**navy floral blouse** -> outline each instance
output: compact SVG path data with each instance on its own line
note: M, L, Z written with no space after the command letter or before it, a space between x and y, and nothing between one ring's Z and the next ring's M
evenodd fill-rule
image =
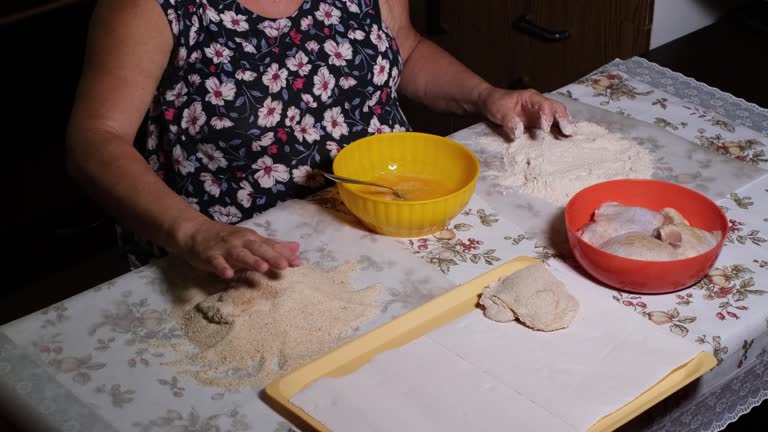
M173 55L162 78L146 122L145 134L137 139L136 146L163 181L202 213L217 221L234 224L272 207L280 201L307 196L327 184L319 170L330 170L333 157L348 143L369 135L410 129L400 109L396 92L402 64L396 41L382 22L378 1L372 0L305 0L291 17L270 19L255 14L234 0L157 0L167 16L174 38Z

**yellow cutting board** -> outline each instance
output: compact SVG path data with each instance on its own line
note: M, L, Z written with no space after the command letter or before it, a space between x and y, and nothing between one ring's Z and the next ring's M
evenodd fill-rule
M539 261L528 257L518 257L408 312L377 328L346 343L335 350L272 382L265 389L265 400L279 413L303 431L330 431L324 425L290 401L292 397L320 378L343 376L354 372L378 354L404 345L476 309L483 289L491 283ZM654 386L618 410L602 418L590 428L588 432L612 431L713 368L718 363L710 353L701 352L689 362L676 368Z

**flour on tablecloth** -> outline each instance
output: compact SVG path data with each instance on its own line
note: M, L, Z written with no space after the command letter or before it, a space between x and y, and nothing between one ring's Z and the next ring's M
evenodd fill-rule
M502 170L491 170L486 173L501 186L513 188L529 194L543 198L555 204L564 206L575 193L584 188L603 181L621 178L651 178L654 171L654 157L648 150L631 140L591 122L580 122L575 124L575 130L572 136L565 138L541 131L530 131L512 143L508 143L500 136L487 136L478 139L477 143L489 149L503 149L504 161Z

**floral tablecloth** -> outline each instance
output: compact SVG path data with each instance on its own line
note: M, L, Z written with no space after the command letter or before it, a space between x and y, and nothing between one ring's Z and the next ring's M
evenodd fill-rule
M637 58L613 62L559 91L558 95L655 125L698 145L739 161L753 173L718 199L732 222L725 249L710 275L692 288L664 296L640 296L606 289L605 295L613 299L616 307L643 318L683 343L696 342L719 358L718 367L627 426L626 430L715 431L768 397L768 295L768 170L768 111ZM0 402L42 427L66 431L289 431L291 426L257 398L257 390L227 391L204 387L161 364L170 354L151 343L181 337L168 312L170 305L158 265L143 268L0 328ZM408 240L396 240L365 233L354 239L367 245L356 259L366 272L393 272L407 258L412 268L400 287L390 287L382 310L391 317L418 305L447 289L448 284L431 290L414 281L442 275L453 284L464 282L498 264L519 255L529 255L544 261L567 259L537 232L525 229L527 222L516 219L497 198L476 196L448 228L433 236ZM719 180L701 161L702 170L676 174L677 182L698 185L736 184L733 178ZM308 249L309 259L338 259L332 237ZM317 205L342 211L337 197L331 191L312 198ZM270 235L278 233L268 217L259 217L245 223ZM483 128L474 126L453 136L468 145ZM301 232L323 232L312 226L301 226ZM767 171L765 176L754 176L755 168Z
M768 397L768 295L768 213L768 175L734 190L718 201L730 220L730 227L725 248L710 275L694 286L679 293L657 296L639 296L616 292L611 294L619 306L644 316L682 338L692 339L708 348L719 361L717 367L674 397L670 398L630 425L628 429L679 431L695 430L710 431L719 430ZM768 110L749 103L640 58L624 61L617 60L556 92L560 95L656 125L678 136L749 165L768 170Z

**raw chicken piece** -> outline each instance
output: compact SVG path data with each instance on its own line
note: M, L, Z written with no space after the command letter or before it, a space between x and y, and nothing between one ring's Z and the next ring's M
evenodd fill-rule
M490 284L483 292L479 303L484 307L484 314L487 318L499 322L507 322L517 319L533 330L544 331L552 331L568 327L573 321L579 308L579 304L575 297L570 294L563 283L558 279L542 264L535 264L515 272L498 282Z
M632 259L648 261L670 261L678 258L676 250L670 245L662 241L641 232L631 232L613 238L600 245L600 249L612 254Z
M664 225L671 224L680 224L691 225L676 209L672 208L663 208L660 212L664 217Z
M692 257L705 252L715 246L720 241L722 234L718 231L710 232L691 226L689 222L676 210L672 208L666 208L661 211L665 219L663 226L659 229L661 240L670 245L677 251L678 259L682 259Z
M588 243L594 246L599 247L608 240L621 235L633 232L639 232L653 237L664 221L664 216L660 213L640 207L625 206L615 202L606 202L595 211L594 222L587 224L582 230L581 237Z
M688 258L701 254L716 246L722 237L721 231L709 232L702 229L690 226L689 222L674 208L665 208L658 212L639 207L624 206L614 202L607 202L595 211L594 220L583 227L581 237L587 242L609 253L629 258L650 261L667 261Z
M717 245L722 236L720 231L709 232L683 223L663 225L660 229L660 233L662 241L668 244L676 250L678 259L689 258L704 253Z

